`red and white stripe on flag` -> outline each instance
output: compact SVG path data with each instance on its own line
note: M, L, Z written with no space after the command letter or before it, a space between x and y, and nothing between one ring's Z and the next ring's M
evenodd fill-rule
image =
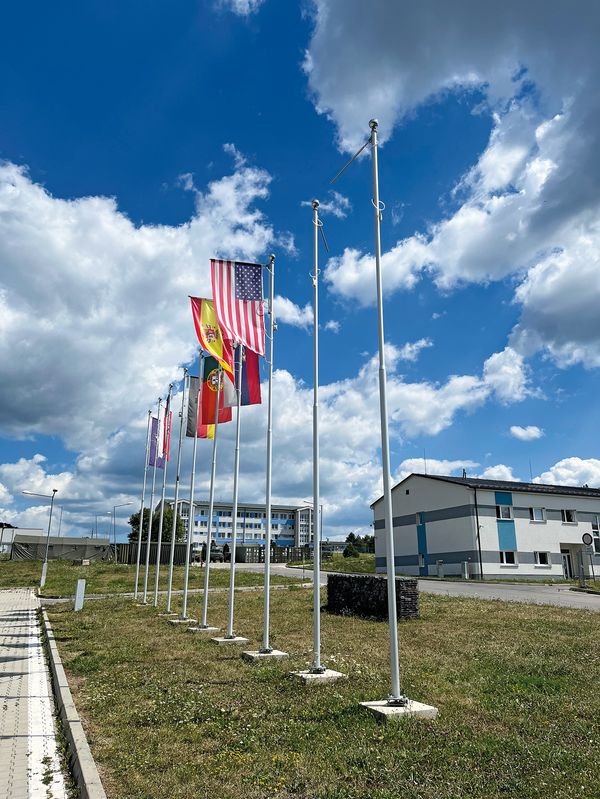
M224 338L234 340L260 355L265 356L265 334L262 289L262 266L257 264L248 264L232 261L211 259L211 274L214 304L217 317ZM246 270L260 270L260 290L248 291L248 284L245 277ZM240 283L236 288L236 281Z

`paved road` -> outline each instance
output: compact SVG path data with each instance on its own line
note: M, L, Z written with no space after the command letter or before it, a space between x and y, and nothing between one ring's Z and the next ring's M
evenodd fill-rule
M39 602L31 589L0 590L0 797L6 799L66 799L66 792L57 745L53 712L54 706L48 671L42 648L37 612Z
M600 596L571 591L567 585L509 584L453 581L419 580L419 589L426 593L439 594L526 603L550 605L600 611ZM290 568L283 564L272 564L272 573L287 576L302 576L302 569ZM263 564L236 564L240 570L263 572ZM321 577L321 584L326 584L327 576L323 571ZM228 568L228 564L212 564L218 568ZM313 571L307 569L305 575L309 581Z

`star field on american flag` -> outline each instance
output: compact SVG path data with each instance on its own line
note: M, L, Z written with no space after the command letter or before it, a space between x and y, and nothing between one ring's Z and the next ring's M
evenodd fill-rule
M247 300L260 301L263 299L262 290L262 269L261 265L247 264L235 262L235 296L237 300Z

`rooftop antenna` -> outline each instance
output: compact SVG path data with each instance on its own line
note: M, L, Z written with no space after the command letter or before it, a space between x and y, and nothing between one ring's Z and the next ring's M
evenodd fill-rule
M467 478L467 473L465 468L463 468L462 473L462 478L465 479Z
M424 447L423 452L424 470L425 475L427 475L427 465L426 452Z

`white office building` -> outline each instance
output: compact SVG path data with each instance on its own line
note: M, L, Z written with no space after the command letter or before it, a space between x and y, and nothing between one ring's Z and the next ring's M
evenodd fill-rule
M272 542L278 546L304 546L313 543L313 512L310 506L300 506L272 504L271 511ZM260 546L265 544L266 526L265 504L239 503L237 519L237 543ZM225 502L214 502L213 519L211 527L212 540L221 545L231 544L233 528L233 504ZM206 542L209 525L208 521L209 505L208 500L198 500L195 505L192 545L196 549ZM189 528L189 500L178 500L179 512L187 532ZM166 504L173 508L174 500L167 500Z
M460 575L466 562L470 577L559 579L578 577L582 568L587 576L600 573L600 489L479 479L475 478L412 474L392 488L393 521L396 573L425 576L436 575L439 561L445 575ZM386 568L383 497L371 505L374 515L376 570L382 573Z

